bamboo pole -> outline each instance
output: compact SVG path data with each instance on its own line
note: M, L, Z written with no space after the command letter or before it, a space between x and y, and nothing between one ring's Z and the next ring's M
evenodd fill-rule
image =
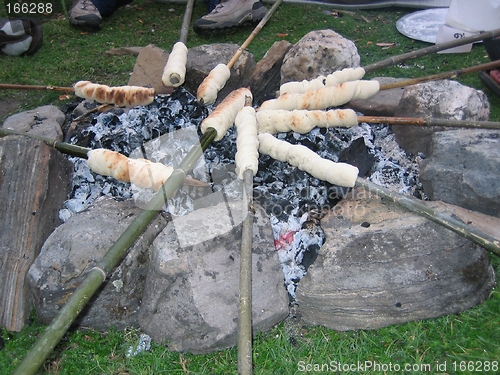
M184 180L187 171L191 169L203 152L207 148L217 135L216 129L210 128L191 149L161 188L148 203L145 208L123 233L100 261L89 272L80 286L75 291L50 324L45 330L16 369L13 375L33 375L43 363L76 318L107 277L108 273L125 257L130 247L144 231L154 218L158 215L159 211L169 197L172 197Z
M243 199L244 205L243 209L246 214L242 228L242 234L240 258L240 273L239 286L240 294L239 299L238 322L238 375L249 375L253 374L252 355L252 258L253 222L255 213L253 203L253 174L252 170L246 169L243 174L244 195Z
M428 55L437 52L459 46L484 40L484 39L493 38L500 36L500 29L495 29L495 30L484 32L480 34L451 41L426 47L415 51L390 57L384 60L369 65L364 68L366 73L370 73L380 69L401 63L405 61Z
M500 122L468 120L439 119L435 118L420 118L398 117L374 116L358 116L357 118L359 123L363 122L375 124L400 125L418 126L427 127L432 126L455 127L479 129L500 129Z
M72 87L51 86L51 85L46 86L38 85L33 85L11 84L6 84L0 83L0 89L4 89L25 90L47 90L51 91L70 92L74 92L74 88Z
M250 35L238 49L236 52L226 65L229 68L233 67L233 66L239 58L243 52L248 46L255 37L261 30L270 18L274 13L283 0L277 0L263 18L254 29Z
M466 74L489 70L496 68L500 66L500 60L497 60L486 63L470 67L436 74L427 76L410 79L381 85L379 90L386 90L396 88L404 87L421 83L426 82L445 79L456 78Z
M356 186L360 187L383 198L391 201L436 223L443 226L464 237L476 243L493 253L500 256L500 240L482 231L454 218L450 215L440 212L424 202L413 197L400 194L358 177L356 181Z

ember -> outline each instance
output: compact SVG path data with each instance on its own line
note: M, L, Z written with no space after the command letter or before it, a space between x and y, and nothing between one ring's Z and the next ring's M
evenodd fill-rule
M259 161L259 170L254 179L254 197L264 208L269 215L273 230L276 248L282 265L286 287L291 297L295 297L296 283L306 274L308 266L313 263L325 239L324 234L318 219L342 199L349 190L320 180L286 163L261 155ZM177 165L200 136L199 125L211 110L200 105L194 96L180 86L169 96L157 96L152 104L146 107L137 107L126 112L119 110L98 115L90 126L71 140L76 144L87 138L91 148L103 147L133 157L141 157L173 166ZM293 133L277 133L277 138L291 143L304 145L316 152L322 157L336 162L340 160L357 166L362 173L378 184L420 197L424 195L419 181L418 157L409 155L399 148L389 127L380 125L371 126L362 122L359 126L347 128L316 128L305 134ZM198 204L215 192L220 192L227 198L242 198L241 182L236 176L234 162L236 151L236 131L231 127L222 140L211 144L192 171L192 177L206 183L207 188L186 186L182 187L176 197L171 199L165 209L173 215L179 216L195 210ZM135 199L138 203L146 201L152 195L150 191L95 174L82 159L72 158L75 168L72 194L59 214L62 219L67 219L72 213L81 211L101 195L111 196L117 199Z

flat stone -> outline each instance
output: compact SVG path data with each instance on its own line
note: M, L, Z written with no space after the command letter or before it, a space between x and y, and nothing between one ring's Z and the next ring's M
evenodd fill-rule
M73 215L63 224L56 228L43 245L39 255L29 270L28 279L32 292L35 297L35 310L40 321L45 324L50 323L71 295L80 285L88 273L102 258L142 210L129 201L118 201L103 197L98 200L88 209ZM149 258L149 249L153 240L166 224L166 221L160 214L132 246L124 258L111 273L102 286L75 320L76 324L104 331L112 327L119 329L127 327L138 327L138 311L140 307Z
M65 115L58 107L51 105L46 105L35 109L22 112L12 115L5 120L3 127L17 131L45 137L53 140L62 141L63 137L63 133L61 127L65 120Z
M324 217L321 222L327 239L320 251L317 260L309 267L307 275L299 282L297 290L298 311L305 323L319 325L340 331L362 329L375 329L394 324L458 313L483 302L488 296L495 284L495 275L487 252L482 247L439 225L393 204L385 203L363 190L356 189L349 198L343 200Z
M346 106L367 116L387 116L391 117L394 116L398 109L400 101L404 91L404 88L393 88L395 89L382 90L371 97L363 100L351 100ZM382 85L406 80L405 79L388 77L376 77L372 79L377 80Z
M140 50L131 75L129 79L128 85L144 87L150 87L154 88L156 94L168 94L172 92L172 88L165 87L162 83L162 77L164 68L168 60L169 54L167 51L153 45L148 45Z
M168 343L169 349L198 354L224 349L237 344L237 331L241 238L242 202L223 203L199 209L187 215L174 219L155 240L140 315L140 327L157 342ZM284 284L284 277L276 252L269 220L260 206L256 206L256 213L253 229L252 258L252 324L254 333L270 329L288 315L288 297Z
M60 223L58 213L70 190L70 175L73 167L64 155L42 142L23 136L7 136L0 139L0 200L2 204L2 214L0 218L0 325L10 331L20 331L26 323L32 308L32 299L26 279L29 268L37 256L44 241Z

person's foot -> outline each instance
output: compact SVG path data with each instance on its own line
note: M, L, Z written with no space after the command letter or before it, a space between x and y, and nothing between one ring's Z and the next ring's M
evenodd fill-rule
M68 11L70 23L76 26L85 27L96 29L100 29L102 18L100 13L98 10L90 0L74 0L71 8L69 12Z
M199 33L221 29L236 27L241 25L248 21L259 22L267 14L267 10L263 3L259 0L222 0L215 8L212 12L196 20L193 27L195 32Z

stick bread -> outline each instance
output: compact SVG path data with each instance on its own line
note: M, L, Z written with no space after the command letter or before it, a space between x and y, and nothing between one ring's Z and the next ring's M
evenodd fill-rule
M198 88L197 93L197 99L200 103L207 104L212 104L216 101L218 92L223 88L230 76L230 69L224 64L218 64L208 75L203 81Z
M166 64L162 76L162 82L164 86L169 87L177 87L183 84L185 80L186 69L188 50L183 42L176 42L173 47Z
M88 158L87 162L90 169L96 173L103 175L112 177L120 181L126 182L130 182L141 188L149 188L158 191L173 172L173 167L165 165L161 163L155 163L145 159L131 159L117 152L101 148L92 150L87 153Z
M291 111L283 110L265 110L259 111L256 115L259 133L267 132L273 134L277 132L285 132L294 131L303 134L309 132L315 127L349 127L356 126L358 123L356 112L351 109L339 109L326 111L318 110L295 110Z
M305 146L301 145L293 145L285 141L280 140L268 133L262 133L258 135L259 143L259 151L270 156L274 159L289 163L319 179L339 186L350 187L354 186L359 172L357 167L344 163L336 163L330 160L323 158Z
M106 85L95 84L89 81L78 81L74 86L76 96L90 100L94 100L100 103L111 103L121 107L126 106L130 106L147 105L153 102L155 92L153 88L149 88L134 86L128 86L110 87Z
M379 91L380 86L378 81L357 80L359 81L353 81L345 82L336 86L329 86L314 90L308 91L302 94L296 93L286 93L275 99L268 100L262 103L258 110L283 109L287 110L302 109L314 110L315 109L325 109L345 104L354 99L367 99Z
M202 121L201 128L202 133L205 133L209 128L213 128L217 131L217 135L214 141L218 141L222 139L227 131L234 123L237 113L246 105L247 101L252 100L252 94L248 88L240 88L230 93L212 112L209 116Z
M237 139L236 143L237 147L237 151L235 156L236 172L239 178L243 179L244 170L252 170L254 177L258 170L258 164L259 152L258 154L259 142L257 136L258 131L255 108L249 106L245 106L237 113L235 120L235 125L237 129Z

